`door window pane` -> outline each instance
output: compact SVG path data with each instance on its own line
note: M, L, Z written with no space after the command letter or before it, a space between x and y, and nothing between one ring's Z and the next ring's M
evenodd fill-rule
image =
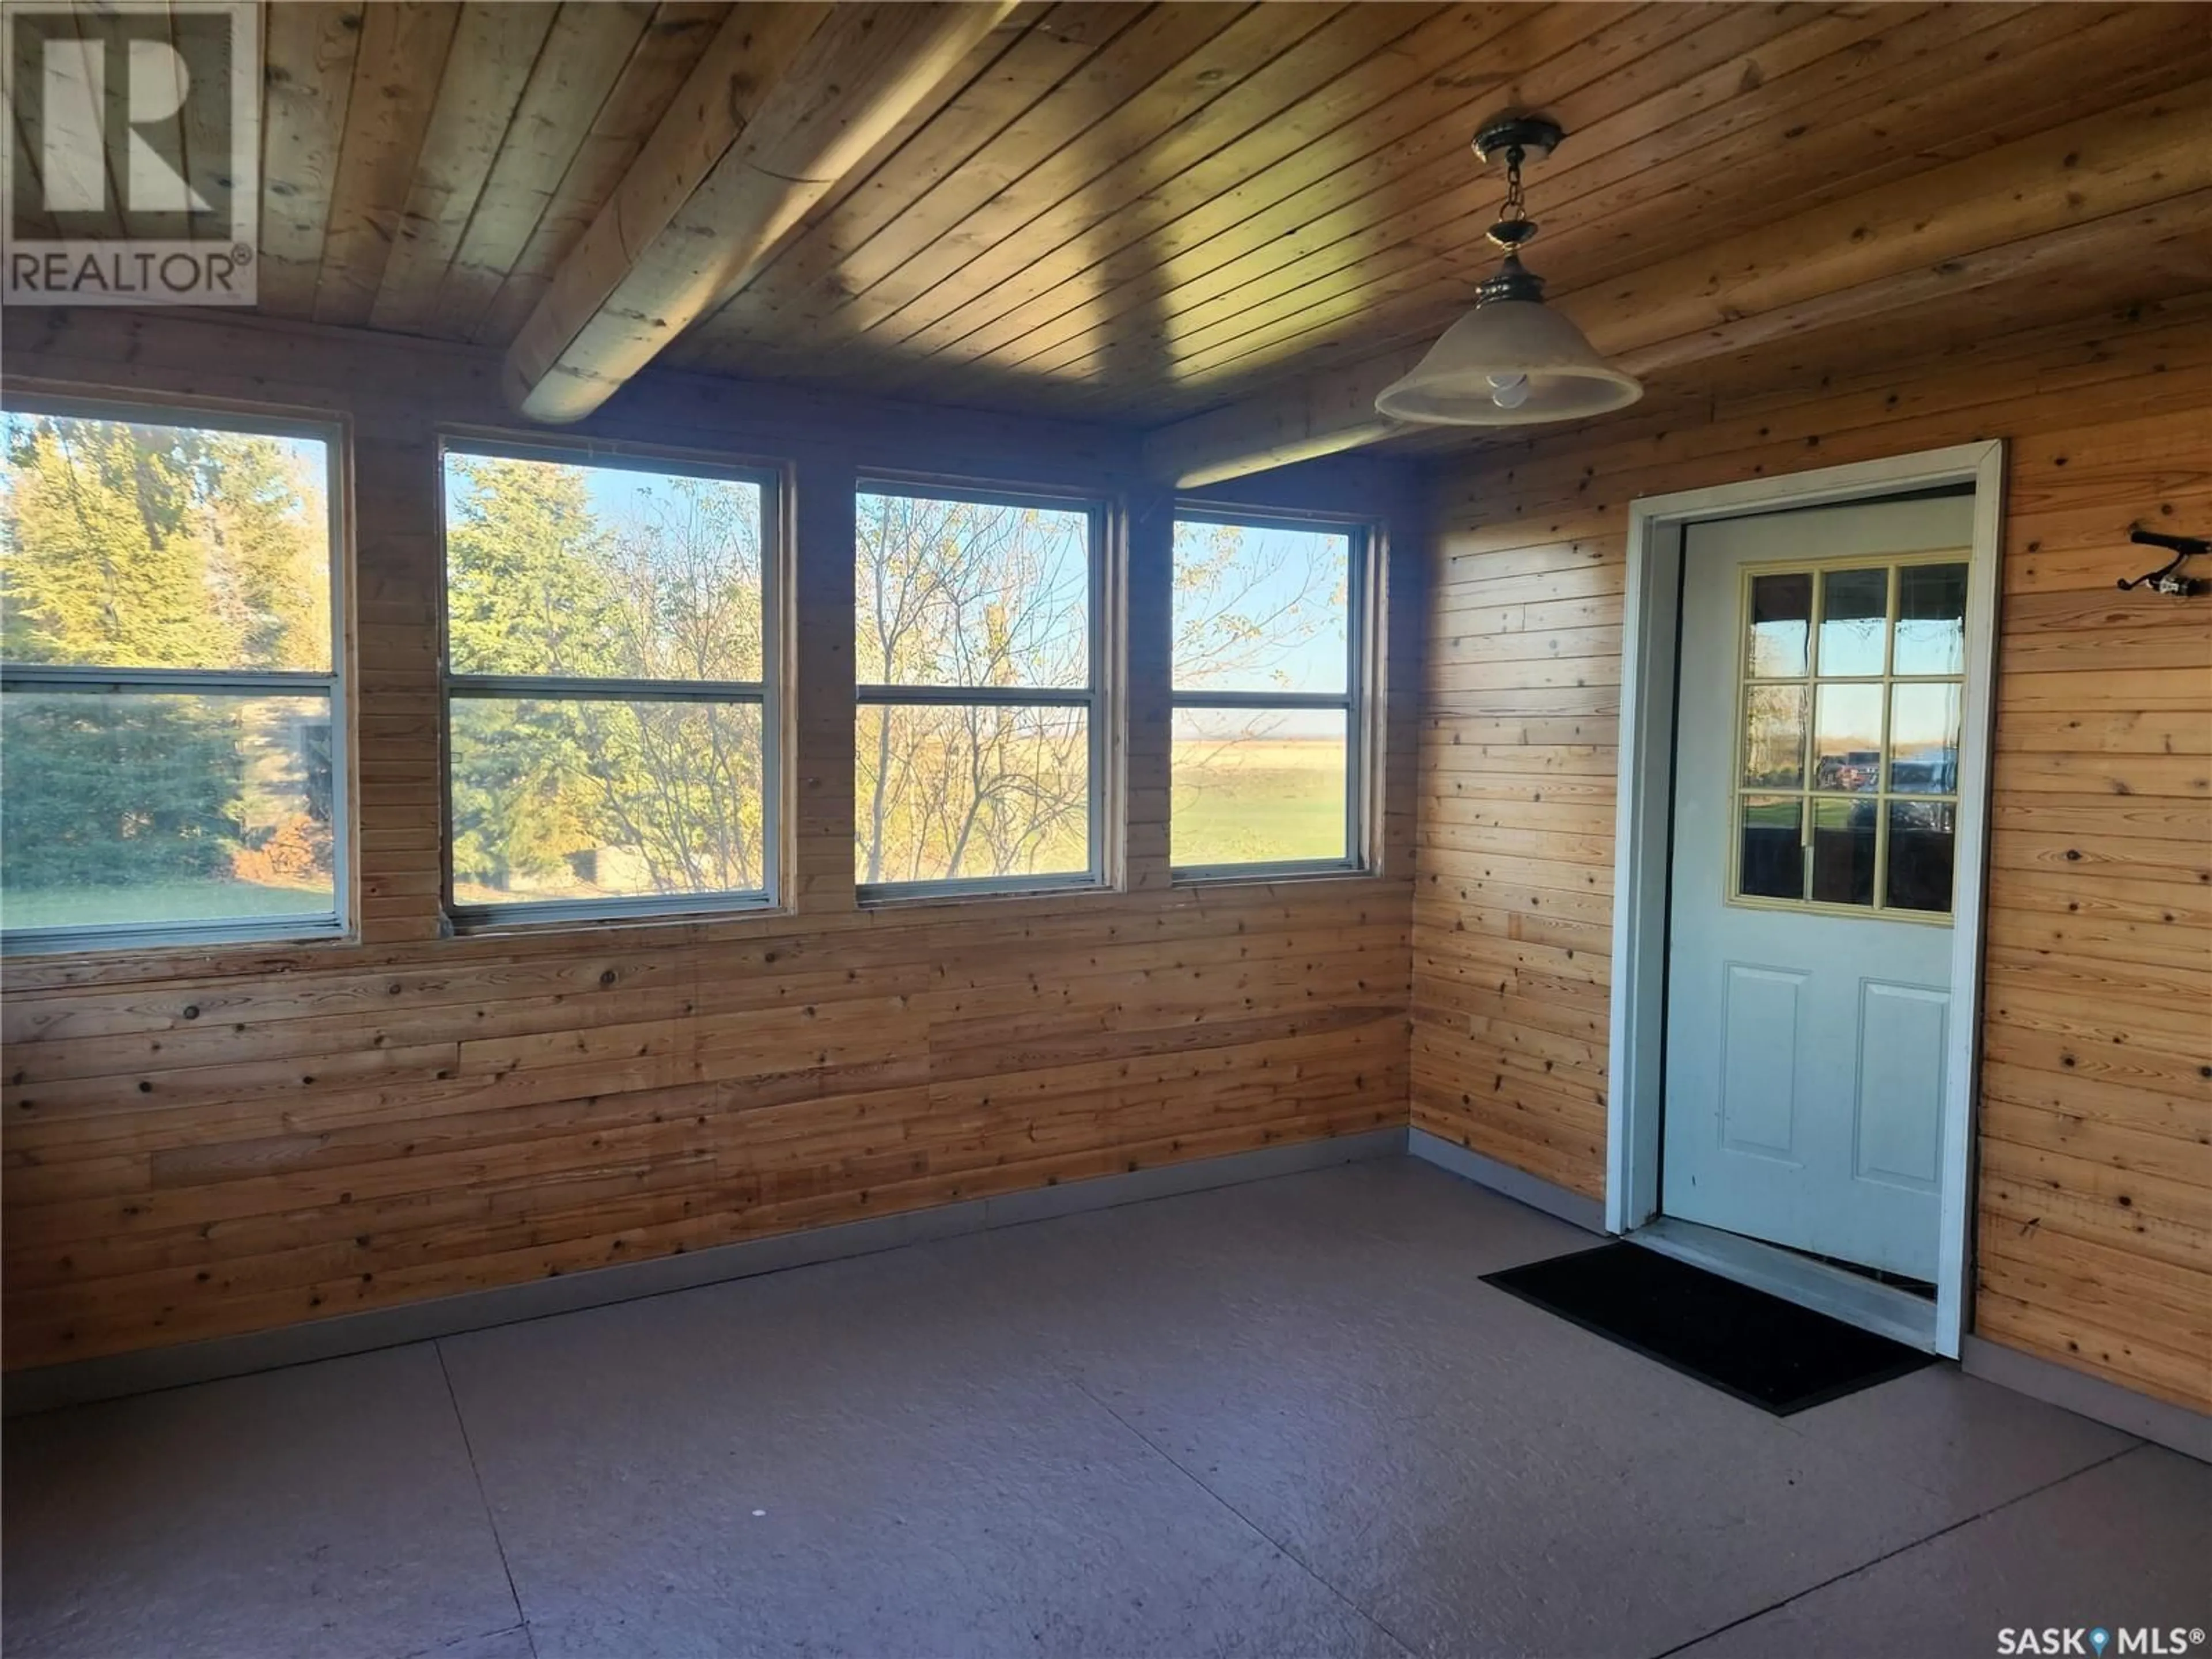
M1814 787L1825 791L1872 792L1879 789L1881 769L1882 689L1879 684L1822 684L1818 688L1814 762Z
M1804 765L1808 691L1804 685L1753 686L1746 691L1746 725L1743 783L1748 787L1772 789L1802 787Z
M1814 582L1810 571L1754 576L1750 584L1748 672L1752 678L1802 678L1808 672L1808 638Z
M1903 566L1899 570L1899 611L1895 638L1893 672L1899 675L1960 675L1964 668L1964 623L1967 569L1965 564Z
M1243 864L1340 860L1346 857L1347 717L1341 710L1177 709L1173 723L1171 862L1176 867L1210 867Z
M1741 808L1738 890L1741 896L1799 900L1805 895L1802 817L1802 797L1745 795Z
M856 735L857 879L862 885L1080 875L1091 870L1091 748L1087 708L972 703L861 706Z
M1821 612L1816 671L1822 677L1876 676L1884 672L1887 623L1888 572L1887 568L1827 571L1821 580Z
M1891 908L1948 914L1953 907L1956 808L1952 803L1899 800L1890 802L1886 902Z
M1949 794L1956 793L1962 688L1955 683L1908 683L1893 686L1889 748L1890 789L1899 793Z
M1813 814L1811 897L1817 902L1871 906L1874 898L1880 804L1871 800L1841 799L1815 797L1811 803Z
M1790 901L1948 916L1964 706L1964 618L1967 565L1907 558L1886 567L1755 571L1743 590L1741 688L1743 718L1736 781L1736 897ZM1808 605L1817 615L1809 662L1800 649ZM1786 851L1780 831L1785 823L1803 832L1798 851Z

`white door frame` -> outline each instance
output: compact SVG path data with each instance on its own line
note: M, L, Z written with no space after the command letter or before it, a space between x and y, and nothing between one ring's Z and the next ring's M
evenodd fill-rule
M1650 1227L1650 1243L1955 1358L1967 1316L1972 1153L2004 452L2001 440L1990 441L1636 500L1630 504L1620 727L1607 1101L1607 1230L1620 1235ZM1934 1316L1865 1317L1838 1272L1786 1251L1661 1218L1660 1159L1675 690L1684 528L1687 522L1838 503L1963 483L1973 486L1975 504L1965 632L1966 675L1959 788L1951 978L1954 1008L1947 1037L1941 1152L1939 1270ZM1868 1296L1911 1301L1866 1283Z

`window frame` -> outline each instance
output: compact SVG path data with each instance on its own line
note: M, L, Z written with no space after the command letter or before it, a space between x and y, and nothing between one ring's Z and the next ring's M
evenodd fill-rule
M599 440L563 442L455 428L440 433L436 459L439 515L438 607L440 696L441 903L455 933L473 934L521 928L773 913L782 908L786 823L787 611L793 586L786 566L792 539L787 519L792 497L787 466ZM451 666L447 463L455 454L582 467L597 467L755 484L761 491L763 678L757 681L684 681L549 675L456 674ZM518 900L496 903L462 903L454 894L452 721L455 699L490 701L696 702L719 706L754 706L760 710L763 750L762 887L577 899Z
M1760 561L1741 566L1738 577L1735 716L1730 774L1729 824L1723 902L1730 908L1950 927L1958 911L1956 819L1963 799L1956 774L1948 791L1898 791L1893 787L1892 726L1895 690L1917 684L1956 688L1963 721L1967 673L1896 674L1896 635L1906 568L1957 566L1966 571L1967 591L1961 607L1961 629L1973 578L1968 549L1832 556L1824 559ZM1953 905L1942 911L1908 908L1887 903L1892 806L1899 803L1949 806L1954 815ZM1865 685L1879 689L1881 711L1878 772L1874 789L1853 792L1819 789L1814 781L1820 689L1825 685ZM1819 636L1828 577L1833 573L1881 569L1887 588L1881 668L1872 674L1830 675L1821 673ZM1821 801L1871 804L1875 809L1875 844L1872 902L1863 905L1812 897L1812 850L1817 807ZM1801 574L1813 577L1804 674L1753 677L1749 621L1753 583L1758 577ZM1753 797L1790 797L1799 805L1801 898L1742 893L1743 812ZM1794 788L1753 787L1743 781L1749 701L1755 689L1801 685L1806 691L1805 721L1800 741L1799 784Z
M1174 805L1172 782L1174 715L1184 708L1319 710L1342 712L1346 720L1345 854L1341 859L1267 860L1185 866L1170 863L1170 882L1181 885L1261 883L1287 878L1375 875L1377 872L1375 816L1376 733L1370 728L1382 700L1376 695L1378 548L1382 539L1381 526L1370 518L1271 508L1247 510L1222 503L1177 500L1172 515L1168 579L1174 583L1173 528L1187 522L1304 533L1344 533L1348 538L1346 689L1340 693L1184 691L1177 689L1171 639L1168 667L1170 780L1167 830L1172 848Z
M328 462L325 480L331 641L330 668L325 672L284 670L132 669L96 665L19 665L0 660L0 692L36 691L88 694L201 690L220 696L324 696L330 709L332 906L328 916L228 919L153 925L127 922L9 929L0 933L0 955L88 954L149 949L211 949L234 945L344 941L354 934L353 735L350 686L350 547L345 537L351 477L349 429L343 418L202 404L187 398L85 396L10 391L0 403L0 413L313 440L325 443Z
M864 494L1083 514L1088 521L1086 646L1087 684L1081 688L963 687L854 682L853 710L856 753L860 712L868 707L999 707L1083 708L1086 713L1088 866L1080 872L866 883L855 879L855 902L866 908L949 900L1109 890L1114 884L1108 834L1120 796L1110 770L1112 688L1119 678L1112 659L1115 634L1112 623L1111 503L1103 496L1045 487L1024 487L866 469L854 477L853 507L854 573L858 573L858 499ZM853 829L856 862L859 850L860 811L855 793ZM856 646L860 614L856 582L852 622Z

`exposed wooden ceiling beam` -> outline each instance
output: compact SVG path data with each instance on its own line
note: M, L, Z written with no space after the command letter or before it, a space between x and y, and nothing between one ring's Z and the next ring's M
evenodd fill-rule
M1014 9L1014 0L948 0L927 4L748 4L735 8L657 131L556 275L507 352L504 377L512 404L533 420L566 423L592 413L688 325L739 289L815 205Z
M2212 107L2185 89L1846 198L1559 299L1601 353L1644 377L1811 330L1874 319L1946 295L2050 276L2109 258L2195 260L2212 283ZM1305 378L1152 431L1145 442L1146 465L1155 475L1192 488L1376 442L1407 429L1375 414L1374 396L1421 358L1426 340Z

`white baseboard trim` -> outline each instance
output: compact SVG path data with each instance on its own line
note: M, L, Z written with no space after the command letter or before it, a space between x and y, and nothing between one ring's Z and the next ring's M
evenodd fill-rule
M1601 1200L1584 1196L1419 1128L1409 1129L1406 1150L1408 1154L1593 1233L1604 1234L1604 1206Z
M1960 1365L1967 1373L2093 1419L2206 1462L2212 1462L2212 1418L2179 1406L2152 1398L2044 1358L1968 1334L1964 1340Z
M757 1239L245 1334L38 1368L0 1378L5 1415L14 1416L326 1359L888 1249L899 1246L1401 1154L1406 1151L1406 1129L1387 1128L1179 1163Z

